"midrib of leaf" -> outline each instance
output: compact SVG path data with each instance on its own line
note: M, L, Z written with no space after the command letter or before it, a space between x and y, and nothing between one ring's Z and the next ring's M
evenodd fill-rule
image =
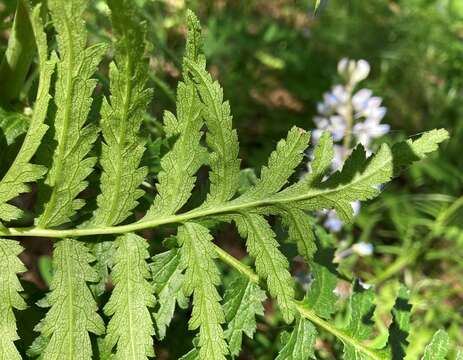
M117 208L118 201L120 197L120 192L122 173L122 168L121 164L122 160L121 150L123 149L126 139L127 115L130 104L130 100L132 95L132 81L130 81L132 74L132 61L131 56L127 56L127 68L125 72L126 79L125 94L123 110L123 116L121 120L121 125L119 129L119 135L117 145L117 166L114 190L112 193L110 209L109 214L107 218L107 224L113 224L114 222L115 212Z
M316 197L332 195L353 187L366 180L373 177L378 173L391 166L391 172L389 178L393 175L392 171L393 155L389 153L390 156L373 170L358 176L351 182L333 188L325 189L310 189L304 194L291 196L290 187L276 194L260 200L245 201L233 200L217 206L202 207L182 214L156 217L156 219L141 221L125 225L101 227L93 227L77 229L58 230L48 229L43 229L35 227L11 228L0 229L0 236L33 236L62 238L67 237L74 237L92 235L115 234L119 234L157 227L163 225L174 223L179 223L198 218L222 214L231 212L236 213L247 209L252 208L290 203L311 199ZM295 183L296 186L301 183ZM289 195L285 193L289 191Z
M378 354L375 350L371 349L342 331L338 329L328 322L319 317L311 310L294 300L296 310L300 313L301 317L302 316L336 337L343 342L347 343L355 348L359 352L368 356L374 360L385 360L385 357ZM213 244L214 249L220 259L235 269L242 274L248 277L254 283L259 284L260 280L259 276L252 271L249 267L243 264L238 260L223 250L215 244Z
M71 236L74 237L91 235L118 234L142 230L148 228L154 228L163 225L182 222L198 218L210 216L232 212L236 213L251 208L256 208L264 206L283 204L311 199L317 197L329 195L345 190L366 179L375 175L375 172L365 177L360 177L354 182L331 189L313 190L301 195L282 197L284 196L270 196L264 199L241 202L233 201L227 202L220 206L215 206L194 210L181 214L176 215L162 216L152 220L142 221L126 225L99 227L94 227L62 230L44 229L35 227L11 228L0 229L0 236L29 236L52 237L62 238ZM391 159L388 163L392 163Z
M213 93L208 84L208 79L204 77L202 73L200 72L196 72L196 74L200 76L203 84L204 84L208 92L209 98L214 99ZM216 101L213 101L213 106L216 118L219 119L221 118L220 113L221 113L218 108L218 105ZM225 142L223 135L223 132L219 132L220 136L221 143L220 146L221 149L226 149Z
M73 76L72 76L74 68L73 64L74 62L74 49L70 27L67 16L64 16L64 22L66 29L68 40L67 42L69 66L66 70L67 75L66 94L67 94L64 114L62 131L60 135L60 140L58 145L57 164L54 176L55 178L54 185L60 182L62 174L62 169L64 161L64 155L67 143L67 136L70 114L72 103L72 97ZM39 224L45 224L49 222L50 212L55 210L57 193L56 191L56 187L54 187L50 199L42 216L40 219Z

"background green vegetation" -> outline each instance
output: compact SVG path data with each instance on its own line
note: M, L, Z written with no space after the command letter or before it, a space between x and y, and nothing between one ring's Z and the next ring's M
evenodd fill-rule
M180 76L180 63L184 45L186 8L191 8L201 17L205 35L205 50L211 72L218 78L231 104L235 127L239 129L243 167L255 168L262 165L278 139L284 137L288 128L295 125L311 130L317 102L337 79L336 64L340 58L366 59L372 66L372 74L364 85L383 98L388 111L384 122L392 125L388 141L395 141L435 127L448 129L452 137L434 157L418 164L390 184L378 199L363 207L355 222L339 234L334 234L330 240L346 247L355 242L366 241L375 245L372 257L359 258L353 255L338 265L347 280L357 276L376 285L379 298L376 320L379 329L390 321L383 316L390 309L400 280L410 288L415 332L410 337L411 359L416 359L436 329L446 328L454 348L463 346L463 158L463 4L460 0L337 0L323 1L315 14L313 0L270 0L225 1L137 0L140 18L146 21L150 45L150 81L155 93L150 112L146 117L145 132L150 141L146 161L150 167L156 167L158 159L169 145L156 140L161 130L158 120L164 109L173 110L174 89ZM27 124L29 100L37 74L32 66L14 99L4 99L0 116L0 147L8 149L0 158L0 176L4 172ZM27 250L22 258L30 270L23 279L26 286L36 288L37 300L46 289L50 276L49 256L52 246L46 241L23 240ZM260 319L255 343L248 342L243 359L273 359L279 347L278 334L284 329L272 326L279 321L268 302L266 316ZM110 38L107 10L103 1L93 1L87 15L93 40ZM161 358L174 359L188 350L189 341L184 341L185 349L177 341L179 337L191 337L186 328L186 321L178 315L166 338L177 345L161 344L156 347L175 349L178 353L157 352ZM0 2L0 52L5 52L17 1ZM237 256L244 253L240 240L229 227L219 230L219 242ZM319 357L329 359L337 353L326 341L317 343ZM18 315L30 318L31 328L35 323L34 309ZM103 65L98 75L104 81L107 76L107 68ZM21 199L32 208L34 199ZM295 274L306 269L293 268Z

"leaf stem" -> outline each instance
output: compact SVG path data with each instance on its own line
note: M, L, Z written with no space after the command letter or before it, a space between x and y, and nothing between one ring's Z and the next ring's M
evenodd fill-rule
M295 307L301 316L307 319L324 330L336 336L339 340L352 346L358 351L368 356L374 360L384 360L384 357L377 353L375 350L371 349L357 340L353 338L341 330L338 329L328 322L317 316L315 312L295 300ZM258 275L253 272L251 268L242 263L237 259L232 256L218 246L214 244L214 248L219 258L224 262L229 265L242 274L248 277L251 282L260 283Z
M119 234L153 228L163 225L183 222L199 218L230 213L235 213L246 209L273 206L290 203L309 200L321 196L327 196L353 186L358 182L365 180L364 176L360 176L356 181L333 188L325 189L313 189L301 195L285 196L272 196L259 200L238 201L234 200L222 204L193 210L182 214L163 216L148 220L144 220L125 225L113 226L108 226L68 229L46 229L42 227L6 228L0 230L0 236L43 237L60 238L112 234ZM392 157L387 161L392 163ZM370 174L365 177L375 176ZM383 165L386 167L387 163Z
M374 360L383 360L386 358L377 353L378 352L370 348L363 344L359 341L353 338L341 330L338 329L328 322L321 318L317 316L313 310L307 308L299 303L296 302L296 308L300 314L302 316L315 324L326 331L330 332L332 334L344 343L346 343L354 347L358 351L366 355Z

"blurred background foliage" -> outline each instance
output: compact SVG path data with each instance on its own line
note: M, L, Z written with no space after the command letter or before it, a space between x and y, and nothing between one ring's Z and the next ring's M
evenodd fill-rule
M244 168L258 168L264 163L269 153L293 124L311 130L317 103L338 79L336 65L340 58L365 59L371 64L372 74L364 85L383 98L388 111L384 121L392 126L387 141L392 142L439 126L450 130L451 138L434 157L418 164L387 186L382 196L364 207L355 221L340 233L327 235L340 250L362 240L374 245L374 255L366 257L351 255L337 264L347 280L357 277L377 287L378 299L376 319L380 335L390 320L387 315L401 281L411 290L414 331L410 338L411 359L417 359L424 345L437 328L447 328L454 347L463 346L463 155L463 0L322 0L316 12L313 0L134 0L148 29L151 86L156 91L144 125L149 138L147 158L152 174L157 171L158 160L167 145L157 139L162 132L159 120L164 109L173 110L176 84L181 75L181 58L184 47L186 9L191 8L201 17L204 30L204 48L211 72L220 82L231 105L235 126L238 130ZM36 72L33 66L18 98L5 105L0 116L0 126L5 136L1 137L9 152L24 131ZM261 318L255 342L249 342L243 359L273 359L278 348L279 321L269 302L265 318ZM26 262L32 271L24 277L44 292L50 275L48 260L51 245L47 242L45 247L29 244ZM93 0L87 14L90 41L111 39L108 9L104 1ZM5 51L17 1L5 0L0 3L0 52ZM178 342L179 336L190 337L180 313L165 341L175 342L177 354L158 352L162 358L176 358L187 350L189 341ZM243 255L242 244L230 227L218 230L218 241L236 256ZM328 337L317 342L318 357L328 359L337 358ZM104 64L97 75L105 88L107 72ZM243 186L254 178L251 169L243 174ZM6 152L0 162L0 175L9 163ZM295 262L294 273L302 271Z

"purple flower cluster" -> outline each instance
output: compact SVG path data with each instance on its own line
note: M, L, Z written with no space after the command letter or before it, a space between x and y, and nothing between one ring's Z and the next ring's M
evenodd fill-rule
M372 90L364 88L356 89L360 83L367 78L370 72L370 64L364 60L351 60L344 58L339 61L337 69L344 83L333 86L331 90L323 95L323 101L317 104L318 115L313 118L316 128L312 134L312 140L316 145L324 131L329 131L333 137L334 145L334 156L331 166L333 172L341 169L346 158L357 144L363 144L368 156L371 154L371 145L373 140L387 134L390 129L389 125L381 123L386 113L386 109L382 104L382 98L373 95ZM320 213L324 220L324 226L334 232L339 232L344 225L333 210L328 210ZM352 202L352 207L355 216L360 210L360 202ZM362 256L369 255L370 251L353 251ZM310 172L310 163L308 167Z
M386 113L386 108L382 106L382 98L373 95L371 90L364 88L354 92L356 86L368 76L370 71L370 65L364 60L355 61L343 58L338 65L338 72L345 82L332 87L331 91L323 94L323 101L317 104L318 115L314 118L316 128L313 132L313 140L316 144L324 131L329 131L332 135L335 142L343 142L342 144L335 144L335 157L333 161L333 170L338 170L342 165L351 148L360 142L370 154L369 147L373 139L379 138L389 132L389 124L380 124ZM350 139L347 144L345 138Z

